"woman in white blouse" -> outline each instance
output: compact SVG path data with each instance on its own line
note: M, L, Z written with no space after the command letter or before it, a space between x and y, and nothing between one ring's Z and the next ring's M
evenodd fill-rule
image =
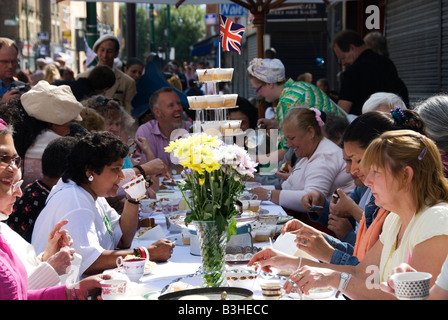
M302 212L306 211L302 205L301 200L304 195L311 191L318 191L330 199L331 196L336 189L341 188L346 193L350 193L354 188L354 184L350 175L346 171L346 164L343 158L342 149L324 136L323 129L325 122L325 113L313 108L294 108L289 111L282 124L283 133L286 138L288 147L294 150L296 156L300 159L294 167L288 179L282 183L282 190L268 190L262 187L254 188L251 192L257 195L259 200L268 200L280 205L287 209Z

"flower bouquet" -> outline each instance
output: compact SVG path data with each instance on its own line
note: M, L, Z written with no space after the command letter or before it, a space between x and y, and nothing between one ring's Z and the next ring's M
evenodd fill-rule
M205 280L204 285L209 286L221 286L226 279L219 272L224 266L225 244L230 235L236 233L236 224L234 217L238 212L235 206L236 201L244 190L244 179L252 176L256 170L257 163L252 161L247 151L236 145L226 145L219 137L203 134L194 134L171 142L164 150L172 153L184 168L182 174L185 180L179 187L191 211L185 220L186 224L193 222L196 227L201 248L203 272L213 272L204 276Z

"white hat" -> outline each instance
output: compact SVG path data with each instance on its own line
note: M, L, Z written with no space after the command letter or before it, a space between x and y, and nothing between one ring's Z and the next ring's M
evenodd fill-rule
M250 74L260 80L266 83L276 83L285 80L285 68L282 62L278 59L266 59L256 58L251 61L249 66L247 69Z
M98 49L98 48L101 43L107 40L111 40L117 43L118 48L120 48L120 43L117 37L113 35L109 34L106 34L97 39L93 46L93 50L96 54Z
M27 114L39 120L54 124L61 125L73 120L82 121L80 114L81 111L84 107L74 96L71 89L68 85L59 85L61 86L50 85L46 80L41 80L31 89L21 96L21 102Z

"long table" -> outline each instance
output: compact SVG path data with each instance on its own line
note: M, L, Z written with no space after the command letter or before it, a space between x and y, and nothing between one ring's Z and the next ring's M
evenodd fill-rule
M200 286L200 275L192 276L200 270L201 262L201 257L190 253L191 245L184 245L178 240L172 254L171 258L166 262L157 264L150 273L143 276L139 283L128 283L127 295L126 299L157 299L162 290L166 289L170 284L179 281L194 286ZM161 226L166 238L174 240L180 236L180 234L171 234L167 228L164 213L157 213L152 215L157 225ZM287 215L282 207L270 202L265 201L261 204L260 208L267 211L272 214L277 214L282 217ZM260 283L266 279L257 277L251 290L253 291L253 299L258 300L264 299L262 297ZM135 237L131 247L148 246L156 240L142 240ZM313 297L301 297L296 293L282 297L282 299L309 299ZM254 242L255 247L262 248L271 244L269 241L267 242ZM325 298L331 298L335 292L328 294ZM285 277L276 276L275 278L286 280ZM319 298L323 296L318 295Z

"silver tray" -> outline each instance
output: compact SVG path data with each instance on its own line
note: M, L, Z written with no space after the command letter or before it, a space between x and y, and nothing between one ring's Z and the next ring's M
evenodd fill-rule
M175 292L163 294L164 295L159 296L158 300L178 300L182 299L189 300L188 296L191 296L191 299L196 299L202 297L204 297L206 300L252 300L253 296L253 292L247 289L236 287L217 287L215 288L202 288L183 290ZM225 299L223 298L225 294Z

